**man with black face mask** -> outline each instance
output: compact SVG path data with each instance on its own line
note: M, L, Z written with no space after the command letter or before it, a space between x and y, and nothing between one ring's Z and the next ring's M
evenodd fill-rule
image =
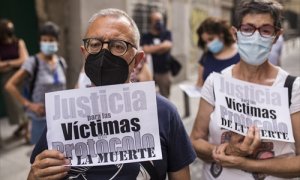
M163 158L159 160L102 166L85 167L64 166L70 163L69 160L65 159L64 154L55 150L48 150L47 144L46 133L46 128L40 140L37 144L32 154L31 161L32 164L28 179L87 179L91 180L108 179L122 179L126 180L139 179L148 179L161 180L166 179L167 173L170 180L183 180L190 179L189 164L193 162L196 157L179 115L174 106L169 103L166 99L158 95L156 99L158 115L159 131ZM83 40L84 44L81 48L83 54L86 59L85 66L85 72L95 86L129 83L130 79L130 74L143 58L144 52L139 49L139 43L140 35L135 23L125 12L115 9L104 9L94 15L90 20L85 36Z
M151 54L153 64L154 78L155 83L158 85L160 94L167 98L169 97L170 93L171 80L172 78L170 70L170 53L172 46L172 39L170 31L166 30L165 26L163 22L163 17L161 13L156 11L151 13L150 18L150 31L146 34L143 35L141 41L141 45L143 49L146 54Z

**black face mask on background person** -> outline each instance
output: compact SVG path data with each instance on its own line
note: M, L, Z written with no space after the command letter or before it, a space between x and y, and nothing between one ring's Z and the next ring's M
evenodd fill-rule
M85 72L86 74L94 85L98 86L111 85L118 84L122 84L128 79L129 69L129 65L133 62L133 58L132 60L129 64L122 58L114 55L109 51L106 49L102 49L99 53L95 54L89 54L86 60L85 65Z
M162 32L165 30L165 29L164 25L162 21L158 21L154 24L156 25L154 26L157 31Z

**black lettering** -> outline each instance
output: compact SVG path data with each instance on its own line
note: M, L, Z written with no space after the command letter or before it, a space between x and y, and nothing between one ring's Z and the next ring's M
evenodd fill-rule
M120 127L121 125L120 129L121 133L131 132L130 131L130 124L128 119L122 119L120 122Z
M74 128L74 133L75 139L79 139L79 135L77 123L79 121L75 121L73 126Z
M276 112L275 110L270 110L270 118L274 120L275 119L277 119Z
M100 153L102 154L98 154L98 163L104 163L108 162L108 153Z
M71 140L72 138L72 123L67 123L67 124L67 128L65 123L64 123L61 124L61 125L65 140Z
M77 156L77 165L81 165L81 156Z
M265 118L269 118L269 111L267 109L263 109L261 110L262 112L262 117Z
M88 138L90 136L90 132L86 132L85 129L89 129L89 126L85 124L82 124L80 127L80 133L82 138Z
M232 109L232 99L227 97L225 97L228 108Z
M140 120L137 118L132 118L130 121L132 126L131 129L131 130L135 132L140 131L140 123L139 125Z
M118 152L120 153L120 161L128 160L127 157L127 151L122 151Z
M96 123L93 121L90 122L91 133L93 137L97 137L98 136L96 132Z
M129 156L129 160L136 159L138 159L137 154L136 156L137 151L135 150L129 150L128 152Z
M121 133L119 131L119 125L117 120L113 120L115 121L111 121L103 122L103 126L104 132L106 135L115 134Z

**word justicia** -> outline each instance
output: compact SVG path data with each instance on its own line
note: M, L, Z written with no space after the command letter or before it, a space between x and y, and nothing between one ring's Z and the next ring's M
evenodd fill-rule
M221 76L220 78L221 80L221 85L219 91L228 95L236 97L240 99L245 99L259 103L264 103L268 105L281 106L282 103L280 93L271 91L270 90L269 88L265 88L264 90L260 89L256 89L254 85L239 85L232 83L228 80Z
M146 95L144 91L140 90L135 90L132 93L128 87L127 88L123 88L123 92L121 93L118 92L107 94L106 90L99 90L99 93L95 92L91 93L89 97L85 96L66 98L62 98L61 95L54 95L54 104L53 106L54 110L53 120L66 119L72 119L80 117L84 118L91 114L110 113L115 114L119 114L125 112L140 111L147 110L147 106Z

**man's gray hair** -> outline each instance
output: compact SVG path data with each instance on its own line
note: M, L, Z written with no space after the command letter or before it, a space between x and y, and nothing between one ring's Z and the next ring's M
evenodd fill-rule
M97 18L109 16L109 17L113 17L117 18L124 17L128 20L131 25L133 29L134 35L134 39L133 39L136 46L137 47L139 47L140 41L140 33L135 22L134 21L127 13L121 10L112 8L107 8L109 9L103 9L96 13L91 17L89 21L89 25L94 22Z

